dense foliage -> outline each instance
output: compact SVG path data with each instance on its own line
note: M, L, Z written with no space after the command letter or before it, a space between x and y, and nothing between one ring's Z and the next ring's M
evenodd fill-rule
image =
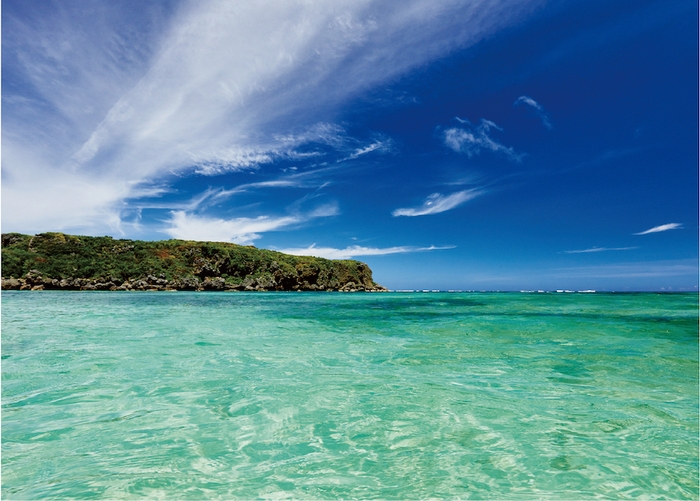
M157 288L290 290L307 290L370 289L378 287L372 280L371 271L366 264L352 260L333 260L304 256L296 256L229 243L185 241L181 240L145 241L66 235L62 233L44 233L33 236L11 233L2 235L2 278L26 279L39 275L48 289L53 283L57 288L84 288L79 281L75 287L64 285L73 283L77 279L89 280L98 284L109 284L109 288L131 288L133 283L140 281ZM65 284L59 287L57 281Z

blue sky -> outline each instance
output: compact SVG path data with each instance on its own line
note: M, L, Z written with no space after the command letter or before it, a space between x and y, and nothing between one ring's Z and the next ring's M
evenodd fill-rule
M226 241L306 255L359 259L371 265L376 281L392 289L519 290L523 289L698 290L698 62L697 3L693 1L536 1L508 0L375 2L371 1L90 1L60 2L7 0L2 7L2 231L30 233L49 231L153 240L172 238Z

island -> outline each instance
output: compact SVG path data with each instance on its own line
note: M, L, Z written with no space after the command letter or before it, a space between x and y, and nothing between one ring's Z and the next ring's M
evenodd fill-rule
M17 233L2 234L2 290L152 291L302 291L383 292L388 290L373 281L371 269L364 263L354 260L335 260L306 256L297 256L230 243L177 240L148 241L69 235L58 232L48 232L31 236Z

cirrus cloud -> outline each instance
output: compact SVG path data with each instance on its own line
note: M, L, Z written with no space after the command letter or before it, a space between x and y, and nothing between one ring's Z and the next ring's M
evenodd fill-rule
M569 250L563 252L569 254L589 253L593 253L611 251L620 251L633 250L639 248L635 246L629 247L608 248L602 247L594 247L586 249L580 250Z
M278 249L278 251L287 254L303 256L309 256L320 257L328 259L349 259L364 256L373 256L406 253L453 249L456 246L432 246L426 247L404 246L398 246L383 248L367 247L355 245L341 249L329 247L317 247L314 243L310 246L305 248L294 248Z
M170 225L162 231L174 238L188 240L230 242L242 245L247 245L262 237L261 233L276 231L296 226L316 218L333 216L339 213L337 207L333 203L320 207L306 214L296 214L276 217L264 215L252 218L244 217L229 219L216 218L188 213L184 210L172 211L170 219L166 222Z
M414 208L402 208L394 210L392 213L393 217L404 216L412 217L435 214L447 211L452 209L484 193L484 191L479 189L471 189L461 191L448 195L443 195L439 193L434 193L428 196L422 205Z
M661 232L678 229L682 229L682 223L670 223L668 224L660 225L638 233L634 233L634 235L644 235L654 233Z
M172 174L197 172L206 175L259 168L277 160L307 154L300 147L320 140L333 149L333 123L315 135L314 124L325 124L344 103L398 76L476 42L530 14L542 0L409 1L390 3L368 0L335 0L235 2L216 0L157 2L106 2L87 0L77 3L58 3L46 9L13 8L3 5L3 79L13 83L3 87L3 228L10 231L40 231L89 227L95 233L118 224L122 209L140 196L139 186L167 179ZM338 152L351 160L382 148L378 142ZM73 178L86 200L78 203L73 192L60 189L55 178ZM88 195L93 185L100 196Z
M548 115L542 106L537 102L533 99L527 96L521 96L514 102L514 106L526 105L534 109L536 116L539 117L543 124L548 130L552 130L552 125Z
M451 128L444 130L444 142L448 147L457 152L466 154L470 158L481 153L482 149L504 155L509 159L518 162L522 160L523 154L518 153L511 147L507 147L491 137L490 133L491 129L502 130L498 125L491 121L483 119L476 126L467 120L454 117L464 126Z

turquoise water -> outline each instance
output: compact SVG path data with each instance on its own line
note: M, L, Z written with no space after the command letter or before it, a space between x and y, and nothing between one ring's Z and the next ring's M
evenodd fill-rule
M2 499L227 499L240 498L351 499L591 499L698 499L698 294L586 294L432 293L427 294L2 292Z

